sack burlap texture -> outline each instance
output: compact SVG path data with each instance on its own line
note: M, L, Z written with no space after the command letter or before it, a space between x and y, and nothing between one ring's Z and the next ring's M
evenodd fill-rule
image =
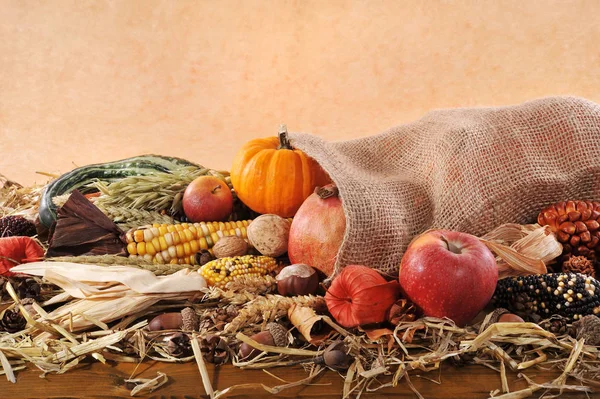
M532 223L543 206L564 199L600 199L600 104L574 97L548 97L514 106L433 110L415 122L395 127L375 136L339 142L327 142L312 135L297 133L290 135L292 145L316 159L338 186L346 217L346 232L337 258L336 271L347 264L363 264L391 275L397 274L402 255L413 237L430 228L443 228L461 231L480 236L504 223Z

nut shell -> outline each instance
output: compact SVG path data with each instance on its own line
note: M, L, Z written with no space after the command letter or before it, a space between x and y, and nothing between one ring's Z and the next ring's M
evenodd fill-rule
M283 255L287 252L290 228L291 224L288 220L273 214L266 214L258 217L251 222L247 229L248 240L250 241L251 245L263 255L267 256L276 257Z
M239 351L239 355L240 359L247 360L252 359L262 352L255 348L244 342L240 346ZM272 346L276 345L273 338L273 336L270 331L262 331L258 333L251 336L252 339L261 344Z
M246 241L242 238L237 236L226 236L218 240L213 247L213 252L216 258L232 257L237 256L242 256L248 254L248 245Z
M280 295L287 296L291 296L315 294L318 288L319 281L319 277L315 269L305 264L295 264L284 267L276 277L277 283L277 288Z

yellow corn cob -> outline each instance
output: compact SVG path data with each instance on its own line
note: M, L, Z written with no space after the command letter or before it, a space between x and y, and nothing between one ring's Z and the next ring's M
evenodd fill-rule
M251 276L253 277L264 276L274 271L277 267L277 262L275 258L265 256L245 255L243 256L227 257L214 260L207 263L200 267L199 272L205 279L208 286L224 287L229 282L240 276Z
M212 247L222 237L234 235L247 239L247 227L252 220L229 222L212 222L169 224L153 224L130 230L126 233L127 249L130 257L142 257L146 260L163 264L167 263L176 264L198 264L195 254L201 250L208 250L212 253Z

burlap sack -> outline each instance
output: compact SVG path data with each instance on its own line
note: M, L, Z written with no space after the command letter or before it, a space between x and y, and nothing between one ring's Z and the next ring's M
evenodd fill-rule
M429 228L445 228L481 235L504 223L533 223L539 211L547 204L566 199L600 199L600 105L583 99L571 97L551 97L528 102L515 106L491 108L444 109L430 112L416 122L395 127L375 136L340 142L326 142L315 136L304 134L291 134L292 145L304 151L319 162L338 186L343 203L347 225L344 239L337 260L337 270L347 264L363 264L393 275L397 273L402 256L412 238Z

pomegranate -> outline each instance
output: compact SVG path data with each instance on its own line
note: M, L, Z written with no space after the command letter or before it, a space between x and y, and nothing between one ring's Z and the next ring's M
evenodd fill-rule
M337 187L332 184L320 188L316 188L314 193L309 196L300 207L295 215L290 228L288 247L288 255L292 264L301 263L309 265L321 271L327 276L332 276L338 252L343 239L346 225L345 216Z

